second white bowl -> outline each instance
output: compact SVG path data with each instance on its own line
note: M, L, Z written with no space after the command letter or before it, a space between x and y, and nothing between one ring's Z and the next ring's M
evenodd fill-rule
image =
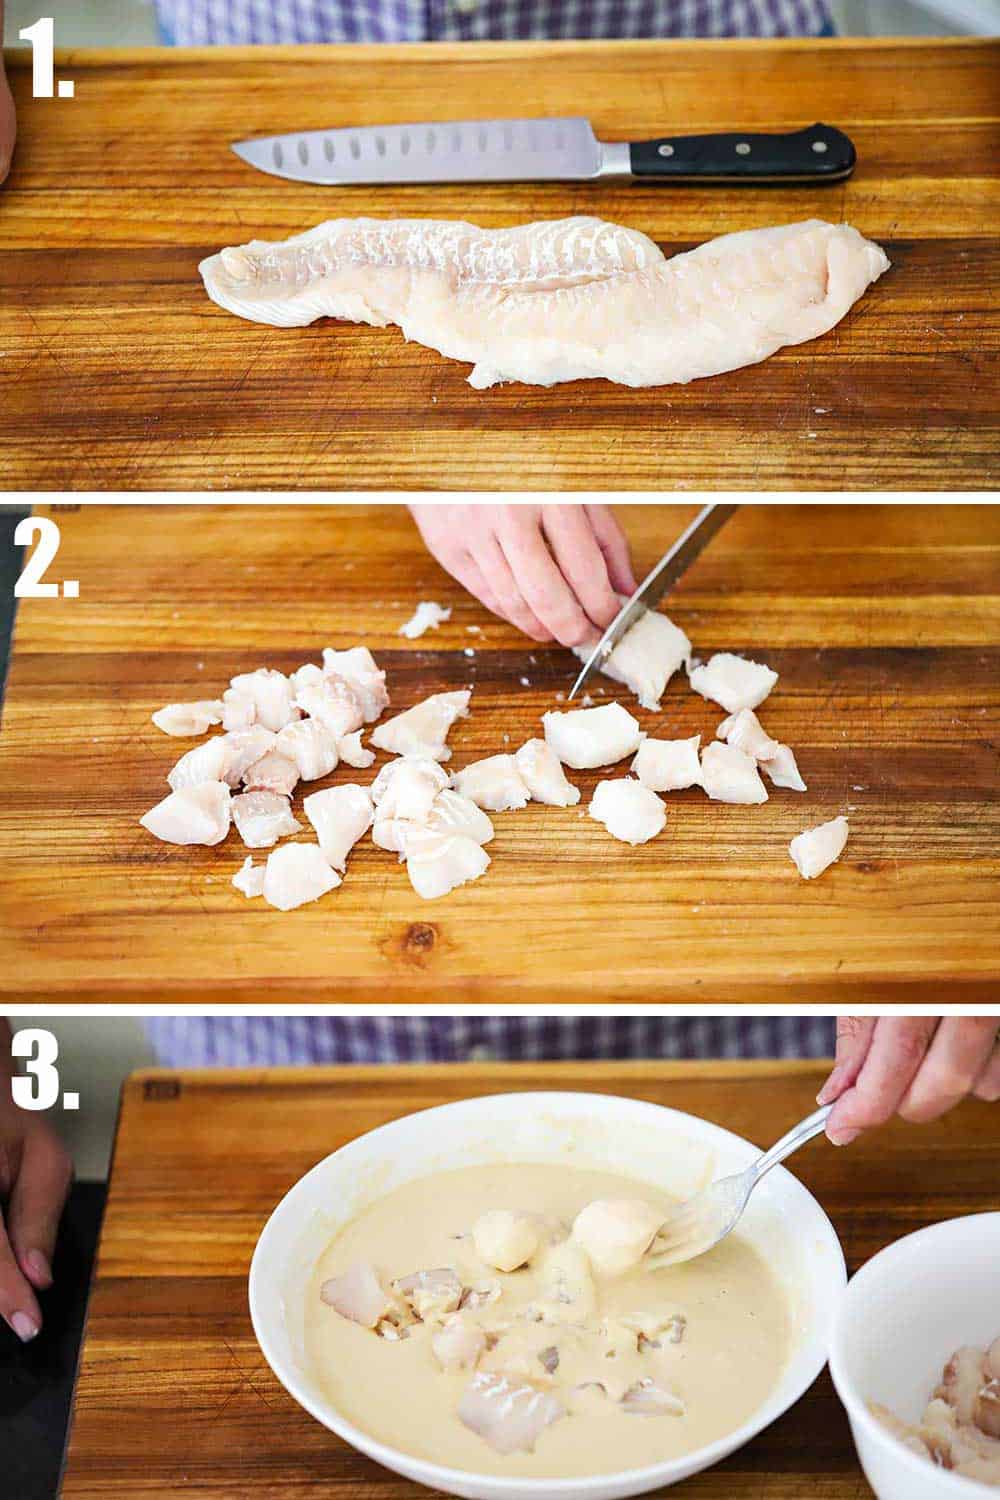
M881 1404L906 1423L918 1423L947 1360L961 1345L986 1346L1000 1333L1000 1213L987 1213L943 1222L908 1235L874 1256L852 1279L836 1321L829 1362L836 1389L847 1411L858 1453L869 1482L881 1500L997 1500L998 1490L944 1470L903 1446L871 1413L870 1402Z

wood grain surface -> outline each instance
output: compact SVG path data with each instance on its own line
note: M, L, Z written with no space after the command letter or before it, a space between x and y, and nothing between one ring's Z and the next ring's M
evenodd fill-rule
M359 1455L302 1411L274 1378L254 1339L247 1310L246 1278L255 1241L275 1203L312 1164L357 1135L406 1113L457 1099L501 1091L561 1088L622 1094L686 1110L766 1145L811 1109L824 1069L819 1063L508 1065L135 1075L126 1085L69 1445L61 1500L135 1500L180 1492L206 1500L283 1496L285 1500L416 1500L428 1493ZM888 1243L937 1219L1000 1208L996 1174L996 1110L969 1102L931 1128L891 1125L841 1152L819 1141L796 1156L794 1171L832 1217L852 1271ZM854 1454L845 1417L826 1371L796 1407L732 1458L669 1492L702 1500L865 1500L871 1496Z
M239 489L981 489L997 484L1000 423L995 392L1000 311L1000 42L920 41L573 43L73 52L58 59L57 75L76 79L75 100L31 100L27 53L11 52L9 64L20 117L20 143L0 216L0 485L28 490ZM894 267L831 334L748 369L681 387L634 391L597 380L543 390L516 384L481 393L466 384L467 369L388 331L328 323L289 332L242 322L209 304L196 269L203 255L253 237L283 237L332 216L465 218L489 227L588 212L644 230L670 254L723 232L809 218L845 219L886 246ZM855 137L860 165L851 181L831 187L735 191L614 184L526 184L326 189L283 182L254 171L227 149L235 139L299 128L511 115L586 114L605 140L740 128L790 130L824 118Z
M716 649L742 650L778 669L781 679L762 712L766 727L796 750L810 792L775 791L762 808L711 804L698 789L669 795L666 832L636 850L614 840L584 812L597 780L627 769L570 774L584 793L578 809L538 806L497 816L488 874L436 903L420 900L396 859L364 839L352 855L344 885L319 902L287 914L244 899L229 882L246 853L234 831L215 849L165 846L137 826L140 815L166 794L166 772L192 743L162 736L149 717L163 703L217 694L235 673L266 665L290 671L329 644L368 643L387 670L393 713L436 691L474 684L471 715L452 730L453 769L524 742L571 684L577 662L562 648L541 649L495 619L436 567L401 506L86 507L56 513L64 536L55 575L80 579L80 599L25 601L18 620L0 748L0 993L19 1000L492 1002L995 1001L1000 970L1000 506L744 507L680 583L669 608L703 656ZM712 736L724 712L690 692L682 675L669 686L660 715L641 711L624 688L600 681L594 701L625 701L652 734ZM844 859L817 881L801 881L787 853L791 836L848 809L853 832ZM641 576L684 526L690 507L620 506ZM411 644L397 634L420 598L451 606L451 622ZM384 758L368 773L340 767L331 781L370 781Z

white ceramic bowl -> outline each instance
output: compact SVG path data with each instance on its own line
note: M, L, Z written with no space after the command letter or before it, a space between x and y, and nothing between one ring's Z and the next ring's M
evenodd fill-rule
M784 1168L775 1169L754 1193L740 1231L765 1258L785 1288L793 1328L790 1353L777 1388L751 1419L727 1436L684 1457L641 1468L586 1478L505 1478L452 1469L410 1455L375 1440L344 1417L312 1377L303 1350L307 1286L316 1261L336 1233L368 1205L401 1184L439 1170L465 1166L528 1161L602 1168L636 1177L685 1198L712 1177L743 1169L758 1151L736 1135L689 1115L623 1097L577 1093L517 1093L461 1101L410 1115L365 1134L326 1158L300 1180L275 1209L258 1242L250 1271L250 1309L256 1336L273 1371L292 1396L321 1423L386 1467L432 1488L474 1500L616 1500L675 1483L727 1456L787 1410L813 1382L825 1363L833 1312L847 1280L843 1257L833 1226L811 1195Z
M870 1414L869 1402L882 1404L905 1422L918 1422L949 1356L963 1344L985 1346L998 1335L997 1312L1000 1307L1000 1213L989 1213L942 1222L905 1237L873 1257L852 1279L835 1322L830 1359L831 1371L838 1394L847 1411L857 1451L870 1484L880 1500L997 1500L998 1490L941 1469L904 1447Z

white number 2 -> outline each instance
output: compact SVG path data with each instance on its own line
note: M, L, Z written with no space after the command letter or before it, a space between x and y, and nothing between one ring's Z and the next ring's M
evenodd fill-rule
M14 543L18 546L27 546L38 536L37 546L26 562L21 574L15 584L14 593L17 598L50 598L59 596L58 583L42 583L43 575L53 561L58 551L61 539L59 528L55 522L45 517L26 517L19 522L14 533Z
M13 1077L11 1086L14 1103L25 1110L40 1111L52 1108L59 1099L59 1074L55 1065L58 1057L58 1041L52 1033L43 1029L25 1029L15 1033L12 1044L12 1056L26 1059L27 1076Z

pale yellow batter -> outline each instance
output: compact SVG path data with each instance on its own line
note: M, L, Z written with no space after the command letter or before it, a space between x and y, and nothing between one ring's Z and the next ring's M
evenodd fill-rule
M673 1205L659 1190L612 1173L534 1164L458 1169L407 1184L378 1201L344 1229L320 1258L309 1289L306 1350L333 1404L361 1429L397 1449L458 1469L515 1476L567 1477L612 1472L678 1457L727 1434L750 1417L776 1385L786 1357L788 1333L784 1298L764 1262L737 1234L694 1262L650 1273L639 1268L603 1276L570 1232L580 1212L596 1200L639 1200L666 1217ZM419 1271L443 1273L410 1282Z

